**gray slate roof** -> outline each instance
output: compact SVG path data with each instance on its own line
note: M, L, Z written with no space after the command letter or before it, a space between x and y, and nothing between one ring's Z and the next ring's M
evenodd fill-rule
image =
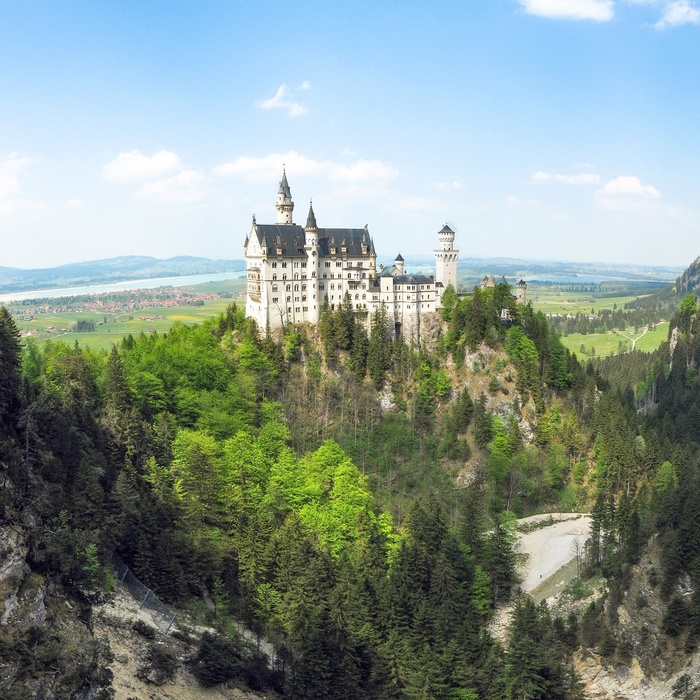
M304 255L305 237L304 229L296 224L256 224L253 229L257 236L263 250L271 257L277 257L277 248L282 248L282 257L296 257ZM368 248L368 254L374 254L374 246L367 228L360 229L342 228L334 229L318 228L319 257L330 257L330 247L336 247L336 255L341 256L341 246L347 247L347 255L353 257L363 256L362 249L363 242Z

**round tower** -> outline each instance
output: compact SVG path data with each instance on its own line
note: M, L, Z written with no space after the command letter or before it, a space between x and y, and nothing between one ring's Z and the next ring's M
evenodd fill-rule
M404 259L401 255L400 252L395 259L395 263L396 271L398 275L403 275L404 273Z
M305 239L305 251L307 256L308 294L308 321L313 324L319 323L320 315L320 309L323 301L322 296L318 283L318 267L319 263L318 252L319 233L316 220L315 214L313 210L312 202L310 202L306 225L304 229Z
M516 303L521 304L526 304L526 299L527 283L522 279L517 283L516 290Z
M286 171L283 169L283 177L281 181L277 196L276 208L278 213L277 224L292 224L293 220L292 216L294 207L294 203L292 198L291 191L286 176Z
M455 232L446 224L438 233L439 245L439 249L434 251L434 255L436 263L436 272L435 277L438 296L440 296L446 287L450 284L457 290L457 262L459 255L459 251L454 249Z

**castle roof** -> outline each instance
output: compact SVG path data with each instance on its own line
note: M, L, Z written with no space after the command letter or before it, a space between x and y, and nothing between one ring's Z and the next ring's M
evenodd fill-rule
M278 194L282 194L286 197L290 198L292 197L290 188L287 179L286 175L286 171L283 171L283 177L280 183L280 188L279 186Z
M312 203L310 202L309 212L308 214L307 221L305 229L317 229L317 224L315 216L313 209Z
M453 233L454 235L454 232L446 223L441 230L440 229L439 233Z
M304 249L306 242L304 229L296 224L259 224L255 223L252 232L256 235L264 254L273 257L278 257L276 249L281 249L281 257L296 257L305 255ZM335 255L345 255L353 257L360 257L374 254L374 247L367 227L362 229L350 228L318 228L319 257L331 257L331 248L335 248ZM363 245L368 252L363 254ZM340 250L345 247L345 254Z
M400 253L399 253L395 259L396 262L403 262L404 260Z

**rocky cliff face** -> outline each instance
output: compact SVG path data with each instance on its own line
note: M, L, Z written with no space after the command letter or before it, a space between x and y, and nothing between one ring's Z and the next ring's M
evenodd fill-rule
M107 602L94 605L86 598L80 599L32 570L27 562L28 545L20 528L0 527L0 697L15 700L125 700L251 700L275 697L269 693L258 694L244 688L220 686L212 689L202 688L186 668L199 630L194 630L194 635L164 636L157 632L148 615L129 594L118 586Z
M611 636L595 646L578 651L574 660L590 698L616 698L622 700L667 700L673 697L698 697L693 694L674 694L674 689L687 678L690 689L697 687L700 681L700 652L688 653L684 650L685 636L672 639L662 632L662 621L668 605L660 596L658 578L660 550L653 540L638 565L631 568L629 587L617 606L606 601L604 614ZM678 592L688 597L692 591L684 590Z

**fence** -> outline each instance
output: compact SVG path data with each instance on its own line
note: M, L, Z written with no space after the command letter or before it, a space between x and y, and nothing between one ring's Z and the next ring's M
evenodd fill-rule
M177 614L170 608L159 600L152 590L145 585L135 576L118 555L113 554L113 564L116 574L117 580L124 585L135 599L139 601L140 607L148 610L155 625L163 635L167 635L173 624Z

